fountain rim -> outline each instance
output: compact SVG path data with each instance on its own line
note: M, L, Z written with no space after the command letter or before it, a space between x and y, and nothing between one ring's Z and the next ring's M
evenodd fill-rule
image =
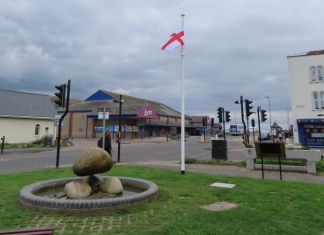
M19 201L21 205L29 209L50 211L55 212L100 212L111 211L117 209L131 207L135 205L142 204L151 201L152 198L157 197L159 193L158 186L154 183L150 181L136 178L115 176L102 176L103 180L113 177L118 177L123 186L124 185L142 189L142 192L132 195L116 198L92 199L55 199L45 198L32 193L42 188L60 185L63 185L72 181L85 181L86 177L77 177L63 178L38 182L26 186L21 189L19 195Z

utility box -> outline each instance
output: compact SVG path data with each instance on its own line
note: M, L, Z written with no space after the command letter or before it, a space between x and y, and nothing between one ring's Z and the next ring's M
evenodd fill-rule
M212 140L212 159L215 159L228 160L227 149L227 140Z

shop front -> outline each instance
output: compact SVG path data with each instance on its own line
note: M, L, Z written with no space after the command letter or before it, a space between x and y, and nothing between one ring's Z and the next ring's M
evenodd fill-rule
M307 146L315 148L315 147L324 148L324 119L297 119L298 131L298 135L300 143L303 146Z

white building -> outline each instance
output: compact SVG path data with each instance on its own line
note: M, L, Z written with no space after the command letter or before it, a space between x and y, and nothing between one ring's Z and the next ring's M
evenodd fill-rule
M53 134L54 124L54 117L57 113L51 101L47 95L34 94L0 89L0 137L5 136L5 143L28 143L40 139L44 136L50 136Z
M324 50L319 51L309 51L311 52L295 55L291 55L287 56L289 73L290 90L291 104L292 120L294 136L294 142L299 143L304 146L319 147L324 147L324 79L323 74L324 70Z

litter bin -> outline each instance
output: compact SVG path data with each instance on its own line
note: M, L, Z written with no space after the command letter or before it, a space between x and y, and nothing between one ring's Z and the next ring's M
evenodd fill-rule
M227 140L212 140L212 159L217 159L228 160L227 151Z

